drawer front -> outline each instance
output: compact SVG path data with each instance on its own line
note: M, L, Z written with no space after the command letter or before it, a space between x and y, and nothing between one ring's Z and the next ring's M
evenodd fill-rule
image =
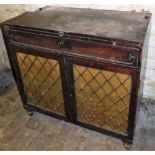
M139 67L139 58L140 58L138 49L136 49L125 47L119 47L115 45L107 45L102 43L98 43L76 39L72 39L67 37L55 36L51 36L41 35L23 32L19 32L17 31L15 32L11 32L10 35L10 42L15 43L20 43L25 45L34 46L42 48L58 50L58 54L72 55L76 57L82 56L96 59L109 63L126 66L137 68Z

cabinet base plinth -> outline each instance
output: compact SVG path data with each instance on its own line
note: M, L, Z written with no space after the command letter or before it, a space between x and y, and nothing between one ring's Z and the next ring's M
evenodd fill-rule
M122 139L123 145L126 149L126 150L130 150L132 146L132 144L134 142L126 140Z

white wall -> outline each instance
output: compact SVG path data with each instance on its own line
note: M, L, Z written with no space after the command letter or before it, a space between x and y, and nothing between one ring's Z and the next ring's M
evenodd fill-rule
M0 23L6 20L14 17L25 12L25 5L0 5ZM8 58L7 57L6 50L4 44L2 34L0 30L0 70L5 66L9 66Z
M85 4L87 5L64 5L62 6L76 7L89 8L102 9L119 10L135 10L140 11L143 9L147 11L149 10L152 14L152 23L150 35L149 47L148 52L148 56L146 70L145 84L144 86L143 97L154 99L155 99L155 5L91 5ZM19 8L21 7L21 13L22 12L26 10L27 11L32 11L40 7L45 6L43 5L23 5L21 6L19 4L17 8L20 10ZM0 7L0 15L1 13L1 5ZM3 57L4 62L5 60L4 65L6 61L7 62ZM0 58L0 62L1 60L2 58ZM9 7L8 8L9 10ZM1 51L1 48L0 50ZM1 55L1 52L0 53Z

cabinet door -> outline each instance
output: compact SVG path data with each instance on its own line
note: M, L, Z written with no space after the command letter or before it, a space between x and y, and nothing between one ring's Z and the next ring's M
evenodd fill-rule
M29 104L39 108L55 113L61 115L65 115L64 109L64 105L62 88L60 70L59 64L58 60L33 55L29 54L22 53L19 51L20 52L16 52L16 53L18 64L20 71L25 93L26 93L28 105Z
M120 134L125 135L127 134L128 126L129 104L131 95L132 79L131 75L129 75L122 73L114 72L106 70L99 69L88 67L73 64L73 68L74 78L75 93L76 99L77 117L77 121L91 125L100 128L115 132Z

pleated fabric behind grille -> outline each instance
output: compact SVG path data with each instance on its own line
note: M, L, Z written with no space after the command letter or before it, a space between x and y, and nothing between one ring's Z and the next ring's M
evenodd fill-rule
M61 115L64 115L64 106L62 88L61 83L61 79L58 61L37 56L30 55L21 53L17 53L17 57L24 85L24 89L25 89L29 104L35 105L36 106Z
M75 89L77 108L77 117L78 121L93 125L102 128L114 131L118 133L124 134L125 135L126 133L127 135L129 106L131 90L131 76L114 72L101 70L92 68L85 67L77 65L74 65L73 71L74 70Z

